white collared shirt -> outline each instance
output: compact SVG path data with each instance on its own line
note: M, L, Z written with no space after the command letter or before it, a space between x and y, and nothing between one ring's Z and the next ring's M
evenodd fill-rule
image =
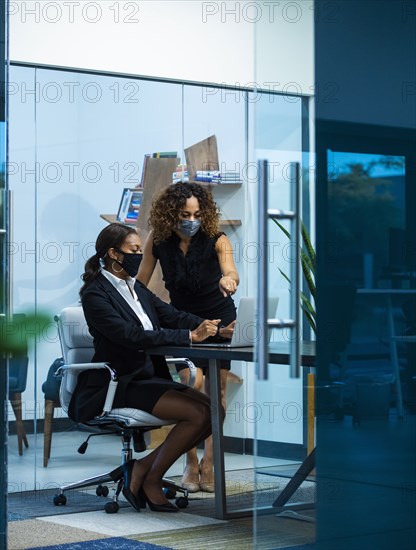
M135 280L130 276L128 280L122 279L114 275L105 269L101 269L101 272L106 278L117 290L136 314L143 326L144 330L155 330L150 319L142 306L134 289Z

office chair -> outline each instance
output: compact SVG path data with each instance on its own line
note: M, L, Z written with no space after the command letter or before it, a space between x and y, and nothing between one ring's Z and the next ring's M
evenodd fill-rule
M47 467L51 452L52 434L52 423L53 421L55 408L60 408L61 406L59 398L60 380L55 374L58 368L64 364L63 358L57 358L49 368L47 378L42 385L42 390L45 394L44 409L44 459L43 466Z
M22 357L13 357L9 359L9 398L16 420L16 428L18 443L18 451L19 455L23 455L23 443L26 448L29 446L22 418L22 394L26 389L28 365L28 356Z
M28 367L28 358L27 341L22 330L21 341L21 350L9 358L8 385L9 383L9 398L16 420L16 428L18 443L18 451L19 455L23 455L23 445L27 448L29 446L22 418L22 393L26 390ZM23 324L25 319L25 314L14 314L13 319L19 324Z
M146 448L144 433L162 426L174 424L174 421L162 420L144 411L130 408L121 408L113 409L112 406L118 382L116 372L106 363L90 363L94 353L93 340L88 330L82 307L66 307L56 319L58 323L58 331L60 339L64 364L57 369L56 376L61 377L60 392L60 401L62 409L67 413L69 404L80 373L90 369L105 369L110 375L110 380L102 413L91 421L79 424L100 433L91 433L77 451L84 455L89 439L95 435L112 433L120 435L123 441L122 456L122 464L132 459L131 440L135 452L143 452ZM66 491L97 485L96 492L97 496L108 496L109 490L105 483L115 482L117 485L112 502L107 502L104 508L107 513L115 513L119 510L118 497L123 487L123 473L116 474L109 472L73 483L61 486L53 501L55 505L65 505L67 500L65 495ZM178 492L184 495L176 499L176 503L179 508L185 508L188 504L188 491L184 488L165 478L163 484L168 498L174 498ZM186 358L167 359L168 363L183 363L190 369L190 386L194 385L196 368L192 362Z

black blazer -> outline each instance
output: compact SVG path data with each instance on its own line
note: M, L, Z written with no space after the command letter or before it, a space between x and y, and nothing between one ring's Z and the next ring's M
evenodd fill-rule
M189 331L194 329L204 320L194 315L177 310L172 306L162 301L137 280L135 284L135 290L143 307L156 329L145 331L142 324L136 314L116 289L103 275L99 275L84 291L81 300L89 330L94 340L95 353L92 362L108 362L116 371L120 379L116 395L115 406L123 407L123 388L133 373L145 373L148 369L146 363L150 347L168 345L190 345ZM109 377L100 370L81 375L70 404L68 414L74 421L85 421L100 413L105 397ZM171 379L165 359L161 356L153 356L149 354L157 377Z

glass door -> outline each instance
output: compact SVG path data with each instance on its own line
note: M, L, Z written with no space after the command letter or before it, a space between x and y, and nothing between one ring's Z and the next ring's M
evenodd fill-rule
M299 379L290 374L289 366L291 351L290 344L296 336L291 328L269 329L265 337L268 343L266 356L276 350L283 350L280 364L270 360L261 373L257 368L257 376L253 375L252 414L256 416L252 426L252 436L255 441L255 497L256 507L255 540L260 545L264 535L270 531L270 522L275 520L276 507L272 516L262 513L272 506L276 506L278 497L307 455L307 439L308 431L306 382L309 366L301 366ZM288 219L296 210L312 245L310 204L312 197L312 189L309 183L310 163L309 144L307 138L309 134L309 98L284 95L261 94L253 109L252 118L255 129L254 136L255 161L267 161L268 173L264 183L267 195L267 204L258 209L258 225L263 224L268 210L283 211ZM299 252L295 247L293 229L290 220L268 219L267 224L267 240L264 244L267 261L256 264L259 279L267 280L267 302L265 315L269 319L279 319L283 320L296 319L291 301L294 294L293 266L299 259ZM311 340L313 332L313 314L300 317L297 329L300 340ZM315 488L313 483L306 483L307 487L302 487L302 495L294 494L295 499L313 502ZM299 166L299 203L296 207L293 201L295 182L292 170L294 165ZM313 310L313 300L305 281L303 285L305 297ZM264 292L263 285L259 283L259 292ZM261 162L257 172L265 168ZM309 272L313 279L313 268ZM264 175L259 173L259 180Z

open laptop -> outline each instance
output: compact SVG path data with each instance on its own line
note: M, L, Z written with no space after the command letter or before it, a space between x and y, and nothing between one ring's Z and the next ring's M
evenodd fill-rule
M258 341L263 329L257 321L256 308L256 299L253 297L241 297L237 311L236 323L234 328L234 332L231 340L227 342L203 342L191 344L195 346L221 348L248 347L254 346ZM268 317L273 319L276 315L278 301L278 297L270 297L268 303ZM269 335L270 338L270 330Z

